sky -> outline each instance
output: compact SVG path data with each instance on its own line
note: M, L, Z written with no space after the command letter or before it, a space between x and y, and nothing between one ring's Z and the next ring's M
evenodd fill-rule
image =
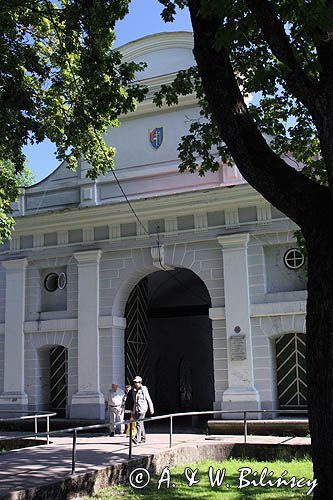
M188 10L178 11L174 23L164 23L160 15L162 7L156 0L132 0L130 8L130 12L123 20L118 22L116 29L117 38L115 46L118 47L128 42L150 34L166 31L192 31ZM37 182L50 174L59 164L59 162L54 155L55 147L50 141L47 140L39 144L29 145L24 148L24 153L27 158L27 165L35 176Z

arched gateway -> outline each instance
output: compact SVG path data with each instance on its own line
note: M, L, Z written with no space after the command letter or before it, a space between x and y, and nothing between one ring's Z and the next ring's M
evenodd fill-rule
M140 374L149 388L158 413L179 411L211 409L214 399L213 357L211 321L208 316L210 304L210 298L206 287L200 278L190 270L176 269L168 272L159 271L146 276L132 290L127 301L125 313L127 322L125 337L125 375L127 384L136 374Z

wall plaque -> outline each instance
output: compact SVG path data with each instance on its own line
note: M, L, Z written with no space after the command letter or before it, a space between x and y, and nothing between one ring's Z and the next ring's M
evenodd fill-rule
M244 335L231 335L230 338L230 352L231 360L234 361L238 361L245 360L247 357L246 346L246 336Z

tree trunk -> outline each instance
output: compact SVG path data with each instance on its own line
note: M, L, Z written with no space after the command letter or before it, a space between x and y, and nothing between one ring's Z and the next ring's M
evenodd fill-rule
M318 480L318 485L314 491L314 500L327 500L332 498L333 450L333 250L333 232L329 226L323 227L322 223L318 228L318 221L313 220L309 233L305 232L308 251L308 294L306 323L307 333L306 361L307 365L308 403L314 473L314 478Z
M227 49L222 47L219 51L215 49L215 36L220 26L218 17L202 18L200 10L202 0L189 0L189 6L194 33L194 52L207 101L220 133L244 178L270 202L298 224L302 230L307 244L308 254L307 348L306 354L308 389L308 402L314 472L318 485L314 492L314 500L329 500L333 497L331 483L333 472L333 234L332 223L329 218L332 211L332 194L330 190L309 179L289 166L270 149L249 114L239 89ZM333 157L329 164L333 165Z

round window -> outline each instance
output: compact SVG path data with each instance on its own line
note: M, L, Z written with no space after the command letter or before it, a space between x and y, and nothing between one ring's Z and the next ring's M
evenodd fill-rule
M47 291L52 292L56 291L58 288L58 274L56 273L49 273L45 278L44 282L44 286Z
M58 277L58 287L61 291L62 290L66 287L67 283L67 277L65 272L61 272Z
M294 270L300 269L304 264L305 260L304 255L297 248L294 248L287 250L284 255L284 264L285 264L287 268Z

